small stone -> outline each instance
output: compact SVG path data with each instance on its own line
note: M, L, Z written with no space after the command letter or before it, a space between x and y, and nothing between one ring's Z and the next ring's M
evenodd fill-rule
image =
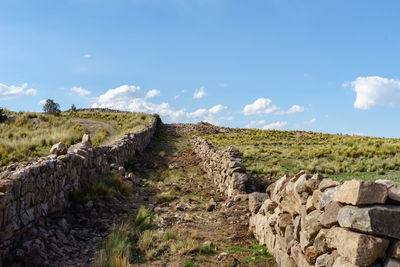
M336 187L340 185L340 183L336 181L331 180L333 179L325 178L327 179L323 179L319 185L319 189L320 191L324 191L329 188L334 187Z
M314 240L314 242L313 244L315 248L323 253L327 252L328 250L327 238L327 234L329 230L327 229L321 229L318 233Z
M337 257L337 251L336 253L326 254L328 253L320 255L316 260L315 265L315 267L332 267Z
M82 142L81 142L83 146L88 147L92 147L92 144L91 139L89 134L84 134L82 138Z
M376 180L375 183L377 183L382 184L386 186L388 190L388 199L392 199L391 200L396 202L400 202L400 183L395 182L390 180Z
M343 203L355 205L376 204L381 204L385 203L388 194L388 190L386 186L381 184L370 182L361 181L355 180L346 181L340 188L336 194L334 200Z
M60 155L64 155L67 154L68 151L64 144L61 142L58 143L53 145L51 149L50 150L50 154L55 154L56 156Z
M400 240L393 240L391 243L388 253L388 257L389 256L396 259L400 259Z
M307 261L310 265L315 265L315 264L317 257L322 253L315 248L316 247L310 246L312 247L308 247L305 251L305 257Z
M206 210L209 212L213 211L216 207L217 204L214 198L211 198L208 205Z
M355 265L350 262L349 262L342 257L338 257L335 261L332 267L357 267L360 265Z
M318 219L321 214L321 211L317 210L315 210L305 216L305 230L307 231L308 235L308 239L312 239L315 237L322 227L322 226Z
M340 187L341 186L336 186L338 187L331 187L325 190L322 194L320 201L320 209L324 209L325 207L326 206L333 201L336 194Z

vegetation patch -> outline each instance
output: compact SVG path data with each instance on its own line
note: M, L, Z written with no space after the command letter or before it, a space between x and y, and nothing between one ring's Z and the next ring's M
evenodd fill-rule
M243 162L248 171L254 175L262 177L266 175L273 178L278 178L286 174L292 175L303 169L311 173L317 172L330 175L334 178L341 173L344 180L346 174L350 179L354 173L373 173L373 176L368 175L371 180L379 179L389 171L400 171L400 139L395 139L336 134L329 134L310 132L266 130L250 129L246 130L240 129L232 129L229 133L205 135L202 136L212 142L214 146L220 149L225 149L229 146L234 146L244 153Z
M235 246L230 247L229 246L228 251L232 252L247 253L251 253L252 255L246 257L240 260L243 263L247 263L251 262L255 263L266 262L270 261L272 259L272 255L268 252L267 248L263 245L257 244L259 243L254 243L250 248L246 248Z

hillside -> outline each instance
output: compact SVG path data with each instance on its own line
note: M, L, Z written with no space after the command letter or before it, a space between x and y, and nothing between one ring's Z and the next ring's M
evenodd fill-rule
M68 147L80 142L82 136L85 132L90 133L94 146L100 145L109 144L121 137L124 133L137 131L148 125L151 116L145 114L139 113L113 112L112 110L103 110L89 109L72 112L61 112L59 116L42 113L26 112L16 112L6 111L7 120L0 124L0 165L7 165L19 161L23 161L48 155L51 147L54 143L62 142Z

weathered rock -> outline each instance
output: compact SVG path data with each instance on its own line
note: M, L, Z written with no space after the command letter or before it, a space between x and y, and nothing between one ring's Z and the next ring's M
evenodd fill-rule
M310 239L307 231L300 231L299 235L300 237L300 247L302 251L305 251L306 248L312 245L312 240Z
M322 227L322 226L318 219L321 214L321 211L317 210L315 210L305 216L305 230L307 231L308 235L308 239L314 239L314 238L320 230Z
M385 252L389 244L388 240L364 234L357 233L341 228L334 228L335 244L340 255L353 264L358 265L365 266L374 263L376 259L385 257Z
M295 191L290 191L283 199L281 203L282 210L283 210L289 213L293 216L294 216L300 212L300 208L302 204L303 201L302 200L298 193L294 192Z
M388 198L396 202L400 202L400 183L395 182L390 180L376 180L375 183L377 183L382 184L386 186L388 190Z
M310 212L316 209L313 202L313 197L311 196L309 196L306 203L306 211L309 212Z
M338 219L340 226L357 230L362 232L369 233L376 235L387 236L395 238L400 239L400 229L399 225L400 217L400 207L387 205L386 206L380 205L374 205L374 206L362 208L356 207L348 206L341 208L338 214Z
M320 209L320 201L322 196L322 192L319 190L315 190L312 195L312 201L313 205L316 209Z
M400 240L393 240L391 243L390 247L388 251L388 256L389 256L396 259L400 259Z
M63 155L67 154L67 150L68 151L64 144L61 142L58 143L53 145L50 150L50 154L55 154L56 156Z
M260 214L265 216L266 215L269 213L273 213L274 209L279 205L277 203L268 198L264 202L261 206L259 210L259 212Z
M82 138L82 140L81 144L85 147L92 147L92 144L91 139L89 134L84 134Z
M342 257L338 257L335 261L332 267L358 267L359 265L352 264L352 263L348 261L344 258Z
M313 176L314 177L306 181L304 185L307 192L311 193L319 188L319 186L321 182L321 180L317 178L313 178L315 177Z
M293 221L294 229L294 237L296 241L299 241L299 235L301 227L300 228L301 224L300 223L301 219L300 215L297 215Z
M312 247L308 247L305 251L305 257L307 261L310 265L315 265L315 264L317 257L322 253L315 248L316 247L310 246Z
M342 206L339 202L335 201L333 201L326 206L324 211L319 218L319 222L320 221L322 226L327 227L331 227L337 223L338 221L338 214Z
M326 206L333 201L336 194L340 187L341 186L336 186L338 187L331 187L326 189L322 194L320 200L320 205L319 209L324 209L325 207Z
M255 192L250 194L249 195L249 202L248 200L249 205L249 209L252 214L257 214L261 206L267 198L269 196L265 193Z
M216 207L217 204L214 198L211 198L209 202L206 210L209 212L213 211Z
M294 261L288 254L283 251L279 251L279 260L280 266L291 267L296 267L296 263Z
M285 190L284 190L287 183L289 182L290 178L289 176L285 175L277 181L276 180L275 185L272 191L271 192L271 199L276 202L279 203L284 195L285 194Z
M384 262L383 267L399 267L400 265L400 260L399 260L392 258L387 258Z
M307 190L306 183L311 177L311 175L305 174L303 174L294 182L293 187L294 191L299 194L306 191Z
M311 266L307 261L303 253L302 252L301 247L298 245L296 245L291 248L291 256L294 260L296 263L298 267L311 267Z
M343 203L355 205L374 204L381 204L385 203L388 193L387 187L384 185L376 183L354 180L346 181L340 188L336 194L334 200Z
M329 230L327 229L321 229L318 233L314 240L313 246L319 251L323 252L321 253L326 253L328 250L327 238L327 234Z
M320 255L316 260L315 265L315 267L332 267L337 257L337 253L335 250L336 253L334 253L328 254L328 253Z
M323 179L319 185L319 189L320 191L324 191L329 188L339 186L340 184L339 182L335 181L331 180L333 179L325 178L327 179Z
M277 222L278 222L279 229L282 236L284 235L285 230L288 225L293 225L293 223L291 215L287 213L284 213L280 215Z

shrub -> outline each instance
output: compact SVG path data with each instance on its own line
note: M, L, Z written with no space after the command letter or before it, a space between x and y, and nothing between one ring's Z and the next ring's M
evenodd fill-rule
M7 114L6 116L5 112L3 108L0 108L0 123L5 122L7 119Z
M55 101L51 99L47 99L45 105L43 107L43 111L47 113L55 115L59 115L61 111L60 112L60 107L58 103L54 102Z

